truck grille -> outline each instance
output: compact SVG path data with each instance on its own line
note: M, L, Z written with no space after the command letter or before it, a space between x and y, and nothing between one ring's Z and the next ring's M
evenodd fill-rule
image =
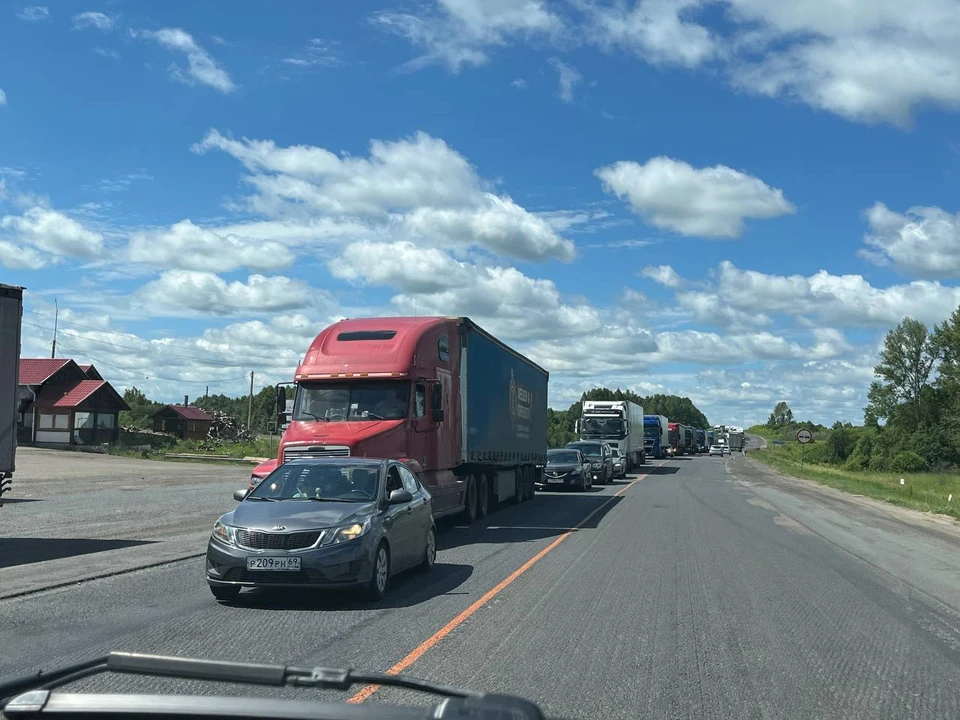
M284 462L294 459L303 458L350 457L350 448L346 446L316 445L308 446L288 446L284 448L283 455Z
M323 534L323 531L316 531L285 533L275 533L247 530L237 530L237 540L240 545L247 548L261 550L297 550L309 548L315 544Z

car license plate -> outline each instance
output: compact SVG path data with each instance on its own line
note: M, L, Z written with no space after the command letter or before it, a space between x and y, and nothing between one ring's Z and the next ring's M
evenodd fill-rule
M299 571L301 568L301 557L272 557L255 556L251 557L247 557L247 570L270 571Z
M548 478L547 480L549 484L560 484L564 482L564 478Z

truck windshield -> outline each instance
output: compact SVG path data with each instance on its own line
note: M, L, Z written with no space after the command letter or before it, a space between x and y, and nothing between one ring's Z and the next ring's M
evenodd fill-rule
M618 418L594 418L588 417L583 420L581 433L583 437L624 438L624 423L622 419Z
M655 439L661 435L660 427L657 425L647 425L644 429L644 435L645 439Z
M325 421L334 422L397 419L407 418L409 408L410 386L407 381L388 381L333 382L301 383L297 394L293 419L297 421Z

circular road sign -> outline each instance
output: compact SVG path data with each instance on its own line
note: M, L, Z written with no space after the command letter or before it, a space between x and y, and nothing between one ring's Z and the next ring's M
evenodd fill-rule
M806 444L812 442L813 438L812 434L809 430L805 429L800 429L797 433L797 441L802 444Z

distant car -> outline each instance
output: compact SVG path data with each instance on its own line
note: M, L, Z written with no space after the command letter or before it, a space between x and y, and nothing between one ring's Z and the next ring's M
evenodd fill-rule
M588 440L571 442L564 446L568 449L578 449L591 463L591 480L600 484L605 484L611 481L613 477L613 464L610 446L605 442Z
M242 588L269 587L311 587L336 589L354 586L364 587L373 599L381 599L387 591L391 576L414 566L430 571L436 560L435 528L431 495L405 463L387 459L348 457L291 460L279 466L252 489L238 490L233 494L239 505L216 520L206 554L206 579L213 595L220 601L235 600Z
M626 459L618 448L611 447L611 450L613 477L618 478L626 478L627 474L626 467Z
M580 450L568 448L548 450L546 466L541 480L537 485L537 489L558 489L562 487L571 487L583 491L593 487L591 464Z
M720 445L711 445L709 449L709 455L713 456L717 455L722 457L724 454L724 447Z

